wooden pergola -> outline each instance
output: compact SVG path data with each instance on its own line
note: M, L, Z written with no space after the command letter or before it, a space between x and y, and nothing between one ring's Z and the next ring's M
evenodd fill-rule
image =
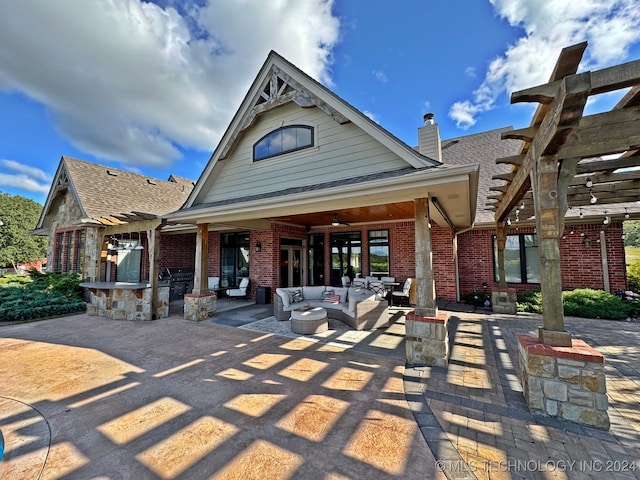
M503 139L521 139L524 143L518 156L497 159L495 163L512 164L512 171L505 175L496 175L493 179L505 181L503 185L491 188L499 193L493 197L497 235L500 288L506 289L504 262L504 252L509 224L508 220L516 211L520 219L535 217L540 261L540 278L543 308L543 324L539 329L539 341L556 346L572 346L571 334L565 331L562 296L559 241L563 234L565 217L569 208L590 208L595 197L599 206L640 201L640 170L618 171L640 165L640 60L595 71L576 73L588 43L584 42L562 50L548 83L513 93L510 102L539 102L529 127L504 133ZM611 111L584 116L584 108L590 96L616 91L628 87L632 88ZM620 154L617 158L602 159L613 154Z

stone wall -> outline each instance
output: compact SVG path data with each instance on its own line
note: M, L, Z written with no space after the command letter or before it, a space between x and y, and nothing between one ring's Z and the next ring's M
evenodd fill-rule
M603 355L583 341L573 339L573 347L555 347L541 343L535 335L523 334L519 336L519 358L521 379L525 397L530 410L534 413L555 417L603 429L609 429L608 405Z
M57 208L50 211L55 211L55 216L51 222L46 254L48 268L53 271L56 266L54 262L55 256L54 248L55 246L56 232L65 229L77 229L83 214L74 194L67 190L61 200ZM99 228L87 226L85 229L86 234L85 241L83 263L83 271L79 272L80 276L87 281L98 281L98 270L99 260L98 256L100 251L98 243L103 241L99 234Z

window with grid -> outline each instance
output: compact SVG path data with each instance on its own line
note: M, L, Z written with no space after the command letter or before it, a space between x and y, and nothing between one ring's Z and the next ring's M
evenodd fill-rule
M314 146L314 130L312 126L298 125L293 125L280 128L267 134L255 143L253 149L253 160L257 161L288 153L310 147Z
M387 276L390 274L389 251L389 230L370 230L368 234L369 264L369 271L371 276Z
M56 233L54 248L54 259L55 271L62 273L81 272L84 266L84 253L85 249L86 233L84 229L78 229L76 230L70 230Z

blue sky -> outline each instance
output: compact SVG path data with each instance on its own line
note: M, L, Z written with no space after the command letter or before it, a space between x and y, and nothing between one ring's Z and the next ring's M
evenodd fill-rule
M547 82L561 48L587 40L589 44L580 71L593 70L640 58L640 0L236 0L158 0L152 3L135 0L67 0L0 2L0 192L25 196L43 204L62 154L165 179L171 174L197 179L268 54L273 49L366 114L409 145L417 144L417 130L425 113L433 112L444 139L506 126L527 127L535 105L509 105L510 92ZM619 96L601 95L588 105L588 113L610 109Z

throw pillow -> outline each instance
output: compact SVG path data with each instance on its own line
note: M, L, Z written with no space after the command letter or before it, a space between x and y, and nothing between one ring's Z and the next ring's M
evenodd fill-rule
M323 300L325 300L327 297L335 295L335 291L333 290L326 290L326 291L322 293L321 298Z
M340 303L340 295L335 294L333 295L327 296L323 301L327 303L331 303L336 304Z
M297 290L292 291L292 303L295 303L304 301L304 297L301 289L297 289Z

